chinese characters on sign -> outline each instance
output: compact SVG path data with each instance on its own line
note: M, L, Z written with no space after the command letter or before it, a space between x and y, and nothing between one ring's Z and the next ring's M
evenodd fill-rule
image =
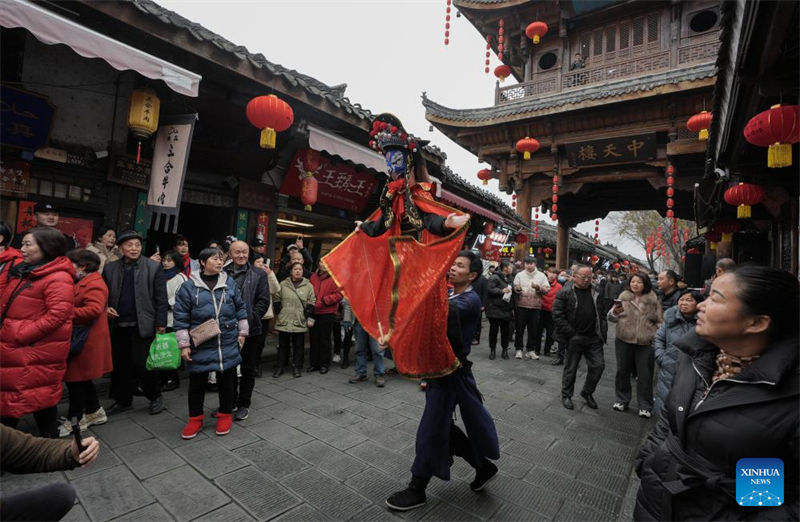
M629 162L645 161L655 159L656 151L655 134L641 135L603 139L565 145L570 167L576 167Z
M261 211L274 209L276 205L276 195L274 187L263 183L245 178L239 178L239 184L238 203L240 207Z
M20 161L3 159L0 163L0 195L8 197L18 197L22 198L27 197L29 188L30 174L30 164Z
M344 163L332 164L329 157L320 155L320 166L314 174L318 182L318 193L317 202L339 208L361 213L370 196L374 192L377 181L374 176L356 171L353 167ZM306 149L302 149L296 153L279 193L300 198L303 172L303 159L306 153Z
M55 109L46 97L33 93L6 86L0 86L0 139L3 144L30 150L34 150L46 145L48 140L52 121L55 113Z
M137 165L135 156L124 155L114 157L113 164L109 169L108 180L113 182L147 190L148 186L148 180L152 167L152 161L145 159L141 159L139 164Z

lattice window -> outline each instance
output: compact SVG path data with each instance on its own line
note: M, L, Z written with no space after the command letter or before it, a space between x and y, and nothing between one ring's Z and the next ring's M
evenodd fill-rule
M613 53L616 49L616 26L606 27L606 53Z
M590 56L590 46L591 36L588 32L581 35L580 51L581 55L585 58Z
M644 18L638 18L633 20L633 47L644 45Z
M593 43L594 41L593 50L593 56L600 56L603 52L603 34L602 30L598 30L593 33Z
M648 43L653 42L657 42L659 39L659 20L660 16L658 12L652 13L647 16L647 39Z
M628 49L629 45L630 29L630 25L627 21L620 24L620 39L619 50Z

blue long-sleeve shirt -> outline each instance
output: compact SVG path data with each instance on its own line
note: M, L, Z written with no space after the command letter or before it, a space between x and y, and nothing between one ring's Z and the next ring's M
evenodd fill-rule
M457 307L461 330L462 353L464 357L468 356L471 350L473 336L478 326L480 320L481 306L481 299L471 286L468 290L460 294L451 293L449 298L451 303Z

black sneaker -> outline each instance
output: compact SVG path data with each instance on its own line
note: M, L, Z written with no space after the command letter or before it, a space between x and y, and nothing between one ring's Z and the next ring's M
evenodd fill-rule
M420 507L426 504L427 500L425 493L421 491L409 487L404 490L394 493L385 501L386 505L391 509L399 511L406 511Z
M160 413L163 411L164 407L163 395L158 395L160 396L150 402L149 411L150 415L155 415Z
M248 407L244 407L243 406L237 408L234 415L234 420L237 421L242 421L247 419L249 415L249 409Z
M133 409L132 405L124 405L114 402L112 406L106 409L106 416L112 416L124 412L129 411Z
M498 468L491 461L485 460L483 466L476 471L476 476L474 481L470 483L470 489L475 492L481 491L486 485L489 482L497 476Z
M559 357L558 357L550 364L554 366L563 365L564 363L564 362L563 358Z

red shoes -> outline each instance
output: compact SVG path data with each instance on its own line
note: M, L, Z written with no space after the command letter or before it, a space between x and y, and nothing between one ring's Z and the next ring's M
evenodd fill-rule
M200 416L190 417L189 421L182 431L181 435L183 439L193 439L201 430L203 426L204 415L198 415Z
M222 413L217 413L216 435L221 436L228 434L230 432L232 424L232 416L229 412L228 414Z

